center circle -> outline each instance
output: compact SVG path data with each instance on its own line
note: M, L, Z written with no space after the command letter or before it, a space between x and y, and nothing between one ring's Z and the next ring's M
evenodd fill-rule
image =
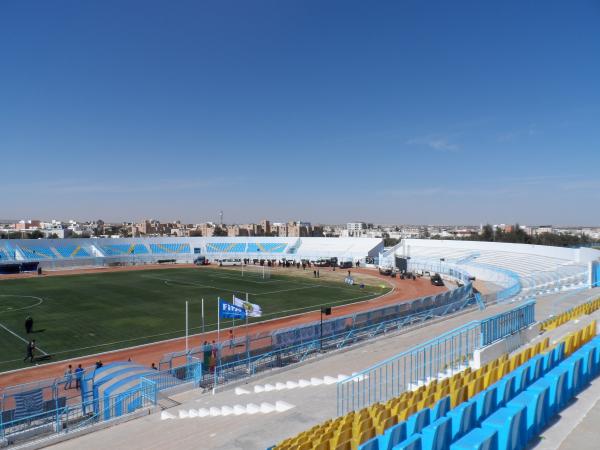
M11 313L36 307L43 303L43 298L35 296L20 295L12 294L0 294L0 314L7 313Z

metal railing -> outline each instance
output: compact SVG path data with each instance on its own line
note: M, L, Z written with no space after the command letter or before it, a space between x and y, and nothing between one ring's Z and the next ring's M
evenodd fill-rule
M386 401L415 386L437 376L441 372L452 374L463 369L474 351L478 347L480 340L480 325L479 321L474 321L409 350L396 355L351 376L339 382L337 386L337 396L338 400L337 409L339 415L358 409L376 402Z
M416 347L396 355L338 382L337 387L337 410L339 415L379 402L386 401L433 379L442 376L451 376L456 372L465 369L476 350L517 332L533 324L535 302L532 301L513 309L479 321L473 321Z

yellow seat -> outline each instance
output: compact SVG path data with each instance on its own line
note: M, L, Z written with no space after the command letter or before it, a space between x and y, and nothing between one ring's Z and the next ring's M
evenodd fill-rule
M422 392L418 392L413 395L409 403L409 404L413 404L415 405L423 399L423 395Z
M455 382L451 384L451 389L449 390L453 391L462 388L463 384L463 379L461 378L462 379L457 379Z
M391 415L394 416L398 415L400 412L408 406L406 401L401 401L394 405L394 406L391 411Z
M339 442L329 448L333 450L353 450L352 444L352 440L350 439L345 441Z
M438 401L443 398L449 395L450 395L450 389L448 386L444 386L443 388L437 390L435 394L435 401Z
M522 364L521 354L517 354L510 358L510 371L512 371L514 370Z
M468 400L468 390L467 386L463 386L463 387L451 393L451 405L453 408L462 403Z
M356 448L368 440L373 438L374 436L375 438L376 433L374 428L369 428L360 433L361 434L352 439L353 448Z
M389 428L397 424L398 422L398 418L397 416L393 416L387 418L383 421L377 424L376 429L376 433L378 434L382 434Z
M332 444L332 448L336 448L342 443L346 442L350 442L350 441L352 437L352 428L347 428L339 432L335 433L333 439L331 440Z
M419 411L429 406L429 397L426 397L419 401L416 406L417 406L417 410Z
M483 390L483 379L484 378L480 377L469 383L468 388L468 398L471 398Z
M495 369L491 370L484 375L484 389L486 389L497 381L498 381L497 374L497 370L494 368Z
M315 450L330 450L330 441L328 440L323 440L319 443L317 444L312 448Z
M373 428L373 423L371 419L372 418L368 418L353 426L352 433L352 435L355 437L366 430L369 429Z
M405 420L409 417L416 413L417 409L416 405L415 404L411 404L406 408L399 413L398 418L400 420Z
M445 378L439 383L438 384L438 390L441 389L448 387L449 389L450 384L450 380L449 378Z
M546 337L542 342L541 349L542 351L548 349L549 345L549 341L550 342L548 337Z

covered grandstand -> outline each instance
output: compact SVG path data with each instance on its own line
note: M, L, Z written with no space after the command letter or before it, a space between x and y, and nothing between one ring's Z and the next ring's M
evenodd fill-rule
M541 295L564 290L582 288L591 284L590 271L590 264L600 258L600 251L587 248L568 248L532 245L471 241L406 239L392 248L388 249L379 256L380 264L394 265L395 257L406 258L410 267L417 269L425 267L433 270L444 265L454 265L469 273L476 278L494 283L504 288L514 285L518 286L518 293L524 298L533 295Z
M119 238L63 239L13 240L0 242L0 265L28 261L38 261L43 269L56 269L151 263L166 261L180 263L192 263L197 257L202 256L214 261L227 258L252 259L289 260L293 261L326 259L335 257L340 260L365 263L366 258L376 258L383 249L382 239L366 238L334 238L292 237L288 238L266 237L192 237L188 238L161 237L157 238Z

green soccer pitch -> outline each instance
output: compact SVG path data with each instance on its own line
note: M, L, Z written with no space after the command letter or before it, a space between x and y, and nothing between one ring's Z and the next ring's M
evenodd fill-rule
M200 267L99 273L6 280L0 280L0 372L30 365L23 362L27 338L35 338L39 350L52 355L52 361L87 355L185 336L185 301L189 301L189 320L190 334L200 333L201 329L201 299L204 298L206 331L216 329L218 296L231 302L232 295L249 300L260 305L263 311L263 319L251 319L252 322L301 313L317 309L322 305L333 306L367 300L389 292L390 287L382 285L382 280L360 274L355 277L357 281L366 283L364 289L343 283L344 271L331 272L322 268L320 279L314 279L312 270L286 269L272 272L270 278L264 279L255 274L242 274L238 268L224 269ZM27 315L34 319L34 333L26 335L24 324ZM228 321L221 326L228 327L232 323Z

